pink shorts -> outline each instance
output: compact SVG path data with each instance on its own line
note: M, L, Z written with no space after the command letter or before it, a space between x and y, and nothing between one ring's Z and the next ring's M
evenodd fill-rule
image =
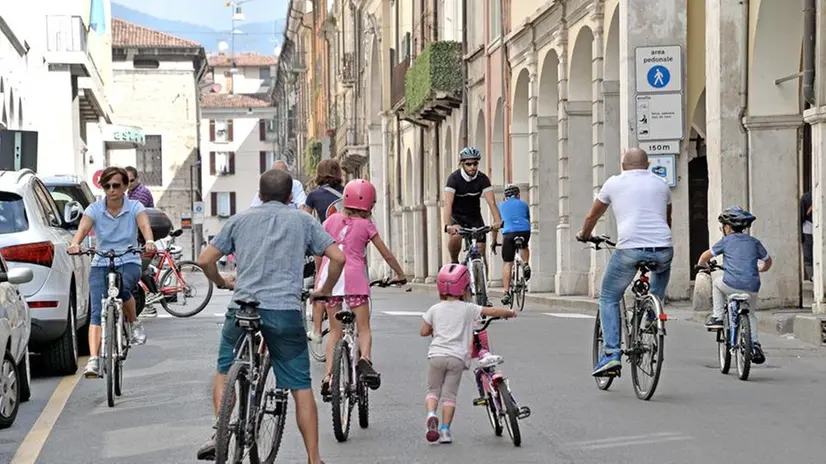
M326 302L326 307L329 309L337 309L341 307L342 303L346 299L347 306L351 309L360 306L365 305L369 303L369 295L348 295L344 296L338 296L330 297Z

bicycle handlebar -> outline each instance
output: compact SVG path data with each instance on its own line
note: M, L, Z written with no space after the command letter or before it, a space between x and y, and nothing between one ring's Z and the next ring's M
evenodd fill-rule
M406 284L408 280L388 279L381 279L379 280L373 281L368 284L372 287L377 286L381 288L384 288L392 286L401 286Z
M120 252L116 252L115 250L99 251L95 248L91 248L83 250L81 250L77 253L67 253L74 255L96 255L105 258L114 259L119 258L131 253L135 254L139 254L145 252L145 247L138 247L136 248L131 246L124 251Z
M723 270L723 267L718 264L715 260L710 260L707 266L694 265L695 270L708 274L715 271Z
M584 243L590 243L594 245L593 247L596 251L602 249L599 245L606 244L612 247L616 246L615 242L611 241L610 237L606 235L602 235L598 236L593 236L586 239L581 239L577 237L577 240Z
M492 321L502 319L498 317L487 317L489 318L484 318L482 322L482 326L480 328L474 329L478 332L480 332L486 330Z
M481 226L483 227L472 228L468 228L460 227L457 232L458 235L470 237L481 236L486 234L491 231L492 231L492 227L488 226Z

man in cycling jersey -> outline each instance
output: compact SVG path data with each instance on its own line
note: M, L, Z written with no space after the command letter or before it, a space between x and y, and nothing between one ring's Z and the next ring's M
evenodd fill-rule
M444 193L443 219L445 232L449 234L448 248L452 262L459 263L458 258L462 243L462 238L457 234L458 228L475 228L485 226L481 211L481 198L484 197L494 217L492 227L495 232L501 225L501 218L499 210L496 204L492 186L489 177L477 169L482 155L479 150L473 147L465 147L460 153L460 168L453 172L448 178ZM479 240L480 251L485 257L485 249L486 237L482 236Z
M520 253L523 263L523 274L526 281L530 279L529 254L528 244L531 234L530 212L528 203L520 198L520 189L515 185L509 183L504 190L505 200L498 205L502 216L503 224L502 232L503 236L502 249L504 294L502 300L503 305L510 305L512 297L510 291L512 266L515 258L515 241L517 237L523 238L523 247ZM497 244L493 243L494 251Z
M616 249L612 254L604 272L599 301L599 313L604 339L604 351L594 368L592 375L598 377L619 372L621 366L620 337L620 301L626 289L637 274L636 265L643 260L657 263L650 273L650 292L663 299L670 276L670 268L673 255L671 228L671 215L672 209L670 188L662 178L648 170L649 162L646 152L638 148L632 148L624 153L621 161L622 173L609 178L604 184L586 217L581 231L576 238L583 241L589 238L600 217L612 206L618 229L618 239Z

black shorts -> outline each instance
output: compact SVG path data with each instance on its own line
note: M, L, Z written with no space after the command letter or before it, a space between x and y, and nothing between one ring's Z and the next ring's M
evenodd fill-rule
M484 220L481 216L473 217L451 216L451 225L458 225L464 228L479 228L485 226ZM478 237L478 243L486 243L487 234Z
M510 263L514 261L516 251L515 240L518 236L524 239L523 247L527 248L530 240L531 232L514 232L512 233L503 234L502 255L503 262Z

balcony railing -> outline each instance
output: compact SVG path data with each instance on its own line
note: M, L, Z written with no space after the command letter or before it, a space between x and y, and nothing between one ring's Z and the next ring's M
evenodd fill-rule
M46 15L46 23L47 42L46 47L48 52L80 52L87 53L88 49L87 34L89 34L81 16L53 15Z
M402 102L404 101L405 95L405 76L408 70L410 63L410 58L406 58L395 65L392 70L391 79L391 105L394 109Z
M343 54L342 67L341 66L342 74L342 82L345 84L353 84L356 80L356 68L355 53L351 52L347 52Z
M428 44L411 66L405 77L405 112L409 117L419 120L440 121L446 118L454 108L460 108L463 83L461 44L453 41L436 41Z

